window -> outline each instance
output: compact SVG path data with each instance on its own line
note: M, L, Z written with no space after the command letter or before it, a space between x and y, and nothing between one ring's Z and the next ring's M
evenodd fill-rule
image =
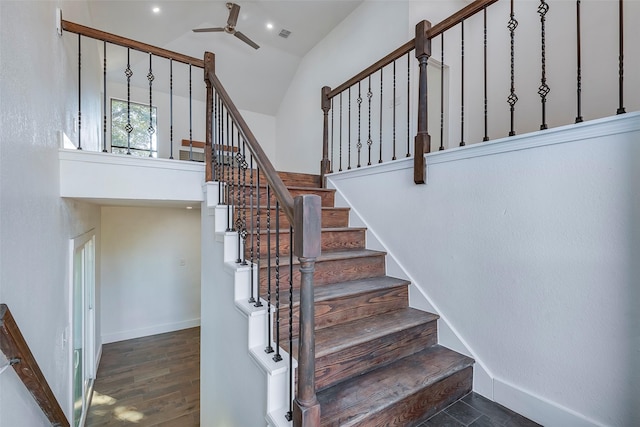
M130 107L129 110L125 100L111 99L111 149L112 153L127 154L143 157L157 157L157 107L151 107L151 121L150 118L150 110L149 105L132 102L129 103ZM130 143L128 144L129 133L127 131L127 124L131 125L130 139Z

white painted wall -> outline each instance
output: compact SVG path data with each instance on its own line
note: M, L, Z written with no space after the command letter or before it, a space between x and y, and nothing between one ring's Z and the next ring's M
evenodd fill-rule
M395 2L372 1L363 3L305 56L298 67L280 106L276 119L277 148L275 165L280 170L318 173L322 152L322 111L320 107L320 95L322 86L335 87L410 39L407 33L408 3L403 1Z
M458 339L467 344L469 352L484 366L493 380L494 399L547 426L628 426L640 424L637 396L640 391L640 318L637 308L640 271L635 255L640 248L640 192L638 187L640 164L640 114L630 114L583 125L576 130L558 129L535 136L524 136L427 155L428 185L412 185L412 162L399 162L395 168L339 173L328 178L424 294L458 338L444 338L455 344ZM545 144L537 148L527 148L527 144Z
M0 5L0 74L1 110L0 117L0 235L0 301L8 305L54 393L68 416L71 404L71 363L69 343L70 306L69 240L92 229L96 230L98 246L100 241L100 210L97 206L64 200L59 197L58 170L58 130L73 135L73 117L77 108L76 82L72 58L67 57L67 45L56 35L54 13L57 6L64 7L68 18L87 18L86 2L43 1L39 2L3 1ZM49 424L31 396L11 369L0 375L0 426L45 426ZM83 120L83 134L87 147L97 143L96 135L97 123ZM99 100L87 95L82 99L87 111L98 110ZM88 65L92 62L92 53L87 52ZM89 78L85 83L89 86L95 84Z
M102 338L105 343L144 336L200 325L200 211L174 208L128 207L102 206L102 268L101 272L102 292L101 310L102 322Z

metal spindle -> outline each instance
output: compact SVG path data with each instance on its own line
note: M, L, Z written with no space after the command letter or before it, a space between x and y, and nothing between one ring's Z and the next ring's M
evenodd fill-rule
M260 246L261 242L260 238L261 234L261 216L262 212L261 203L260 196L261 198L260 189L260 171L257 167L255 171L257 176L256 183L256 193L257 191L256 199L257 203L256 220L256 227L255 231L256 239L256 259L258 264L257 267L258 274L260 274L260 268L262 264ZM263 305L261 301L260 294L260 282L258 279L258 285L256 288L257 294L256 301L254 307L262 307Z
M396 160L396 59L393 62L393 90L392 113L392 125L393 129L392 138L393 147L392 151L393 155L392 156L392 160Z
M82 97L81 82L81 38L81 34L78 34L78 144L77 149L82 150L81 142L82 119L81 121L82 114L81 101Z
M153 157L153 135L155 132L153 125L153 109L152 100L153 96L152 93L154 76L152 70L152 55L153 54L149 53L149 71L147 75L147 78L149 82L149 126L147 130L149 135L149 157Z
M444 144L444 31L441 35L441 60L440 83L440 145L439 150L441 151L445 149Z
M192 66L193 65L189 64L189 138L190 142L189 155L189 160L193 162L193 148L192 127L193 129L192 122L192 115L193 117L192 110Z
M273 353L275 349L271 346L272 328L273 325L272 320L271 275L271 222L271 204L270 187L267 183L266 191L267 203L266 231L267 241L266 249L267 253L267 307L268 312L267 327L268 336L267 337L267 345L264 351L268 354Z
M581 101L582 83L581 54L581 15L580 6L581 0L576 0L576 19L577 41L576 47L577 61L577 115L575 121L577 124L583 121L581 110L581 106L582 100Z
M102 152L108 152L106 147L107 141L107 81L106 77L107 63L107 54L106 41L103 41L103 148Z
M361 80L358 83L358 96L357 100L358 108L358 129L357 152L357 168L361 168L361 150L362 146L361 139L361 106L363 100L361 94Z
M371 110L372 100L373 94L371 90L371 74L368 77L368 90L367 94L368 102L368 137L367 141L368 151L368 161L367 165L371 165L371 151L373 142L371 135Z
M488 65L487 54L487 9L486 6L483 10L483 46L484 50L483 55L483 69L484 67L483 76L484 98L484 135L483 140L484 142L489 141L488 130L488 87L487 83L488 77L487 69Z
M247 224L246 215L247 217L247 205L246 176L248 168L248 164L246 160L246 144L244 140L242 142L241 166L242 170L242 181L241 185L242 189L242 206L240 210L242 215L241 216L241 229L242 245L243 249L242 254L242 260L241 265L245 266L248 265L246 259L246 243L248 235Z
M410 76L411 52L408 52L407 55L407 150L406 157L411 157L410 148L410 91Z
M351 87L349 87L348 92L348 136L347 140L348 142L347 161L348 165L347 170L351 170Z
M225 163L226 174L225 185L225 203L227 207L227 232L232 231L231 203L231 199L230 194L232 185L231 178L232 165L230 161L229 163ZM228 110L227 109L226 118L226 127L225 131L226 141L226 145L225 149L230 151L229 138L229 119L230 119Z
M276 211L275 226L276 230L275 241L275 299L276 297L275 314L276 323L275 330L275 353L272 359L276 362L282 361L282 357L280 353L280 275L280 229L279 225L280 213L280 205L278 200L276 200Z
M290 226L289 235L290 236L289 243L289 304L289 371L288 369L289 376L289 410L285 416L288 421L292 421L293 411L293 354L292 356L293 348L293 243L293 235L294 231L292 226Z
M464 33L464 19L461 23L461 137L460 146L465 146L464 137L464 120L465 116L464 111L464 100L465 102L464 93L464 79L465 72L464 68L465 64L464 57L464 46L465 42Z
M236 128L237 142L237 149L235 157L236 161L237 176L236 187L236 201L234 204L236 218L235 229L237 233L237 255L238 255L236 263L240 264L242 261L241 252L242 244L242 231L243 227L242 220L241 197L241 180L242 158L242 154L240 148L240 135L239 128Z
M546 116L546 100L551 88L546 84L546 36L545 31L546 15L549 10L549 6L545 0L540 0L540 4L538 8L538 12L540 16L541 26L541 84L538 89L538 93L541 98L541 105L542 123L540 127L541 131L547 129Z
M341 92L340 95L339 103L340 111L339 118L340 116L339 123L339 171L342 171L342 142L343 120L343 107L342 96L343 92Z
M515 105L518 100L515 90L515 30L518 26L518 22L515 18L514 9L514 0L510 0L510 19L507 26L510 32L510 78L511 82L510 89L510 94L507 100L510 107L510 129L509 136L515 136Z
M127 78L127 124L125 128L127 135L127 155L132 155L130 150L131 146L131 133L133 130L131 123L131 119L130 115L131 109L131 83L130 81L133 73L130 67L130 48L127 48L127 66L125 70L125 74Z
M626 113L623 100L624 90L624 82L623 84L624 76L624 27L623 4L623 0L619 0L618 4L619 4L619 68L619 106L617 110L617 114L622 114Z
M254 296L255 294L254 271L254 265L255 261L254 254L254 236L255 232L254 221L254 180L253 157L254 156L250 155L250 160L249 164L250 170L250 181L249 185L250 191L249 195L250 213L250 259L250 265L251 269L250 274L250 297L247 303L255 303L256 300Z
M379 159L378 163L383 163L383 70L381 67L380 72L380 94L379 117Z
M173 59L170 59L169 63L170 65L170 159L173 159ZM220 197L219 200L220 202Z

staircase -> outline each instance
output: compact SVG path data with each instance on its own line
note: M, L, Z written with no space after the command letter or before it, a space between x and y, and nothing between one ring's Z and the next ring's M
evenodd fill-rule
M408 304L408 281L385 275L385 253L366 249L365 241L366 229L348 227L348 208L334 207L334 190L320 188L319 176L290 173L279 173L292 194L318 194L322 200L322 255L317 260L314 278L315 288L316 363L315 377L318 398L321 404L321 426L415 426L471 391L473 360L437 344L437 315L410 308ZM282 283L289 283L289 223L282 213L279 218L280 235L279 244L279 276ZM293 310L293 355L297 356L298 314L298 292L294 292L293 307L280 300L280 337L289 337L289 310ZM266 231L261 231L259 252L261 257L260 295L267 296L267 248L271 253L271 263L275 258L276 238L272 235L268 249ZM271 199L270 225L275 229L275 199ZM266 197L261 197L262 213L261 224L266 224ZM299 286L299 269L294 265L294 289ZM280 343L288 353L288 339L284 338ZM254 255L258 249L257 237L254 231ZM272 283L275 274L272 268Z

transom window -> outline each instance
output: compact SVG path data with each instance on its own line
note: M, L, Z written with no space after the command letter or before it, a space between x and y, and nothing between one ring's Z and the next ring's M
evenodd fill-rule
M146 105L140 103L130 102L128 107L127 101L111 98L111 149L112 153L126 154L143 157L157 157L157 107Z

